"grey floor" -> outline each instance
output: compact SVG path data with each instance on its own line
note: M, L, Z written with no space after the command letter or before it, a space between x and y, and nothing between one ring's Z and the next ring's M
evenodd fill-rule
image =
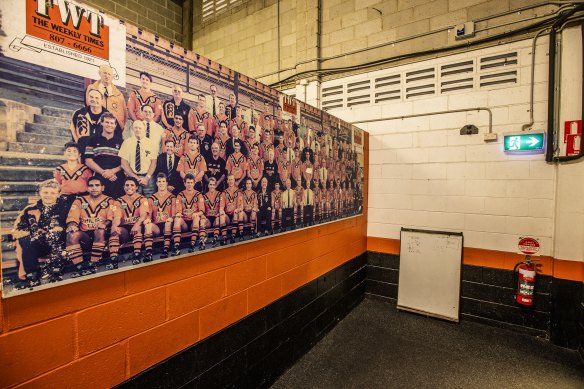
M378 300L366 299L358 306L312 349L274 383L272 389L287 388L532 388L584 388L584 367L576 352L551 345L546 341L500 329L467 321L455 324L404 312L397 312L395 306Z

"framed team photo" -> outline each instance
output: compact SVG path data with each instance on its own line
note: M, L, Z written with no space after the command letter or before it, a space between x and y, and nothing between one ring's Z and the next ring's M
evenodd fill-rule
M7 122L16 123L13 133L7 134L3 182L1 187L2 295L9 297L141 267L189 255L198 255L230 245L240 244L361 214L363 205L363 132L327 113L289 97L253 79L80 4L80 20L61 20L59 6L70 7L73 2L47 3L25 0L22 5L9 10L3 3L2 12L25 24L12 23L2 38L2 65L21 72L22 85L5 95L14 100ZM57 21L83 44L51 33L49 19ZM60 80L42 90L32 87L37 77ZM101 43L89 38L97 19L101 20Z

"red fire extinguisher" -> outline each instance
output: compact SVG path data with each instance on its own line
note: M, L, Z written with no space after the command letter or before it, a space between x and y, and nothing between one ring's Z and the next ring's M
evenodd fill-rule
M515 296L516 302L527 307L532 307L534 303L534 297L536 274L536 267L529 255L526 255L526 260L515 265L514 269L517 288Z

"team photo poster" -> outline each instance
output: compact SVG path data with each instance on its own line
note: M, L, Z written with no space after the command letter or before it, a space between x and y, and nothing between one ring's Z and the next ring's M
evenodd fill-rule
M1 38L2 55L50 73L75 75L84 92L75 103L57 105L50 99L41 100L42 110L34 119L47 139L58 141L58 146L43 148L43 166L49 165L31 190L10 189L10 199L21 204L12 220L2 220L2 290L4 298L190 255L361 214L363 205L363 131L330 115L212 61L154 39L146 39L141 32L93 9L73 2L25 0L20 7L2 7L3 21L9 15L12 21ZM38 155L24 151L17 156L33 164Z

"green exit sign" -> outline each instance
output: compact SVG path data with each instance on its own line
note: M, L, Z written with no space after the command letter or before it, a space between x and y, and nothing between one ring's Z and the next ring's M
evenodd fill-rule
M504 134L504 152L512 154L538 154L544 152L545 144L545 132L522 132L520 133Z

